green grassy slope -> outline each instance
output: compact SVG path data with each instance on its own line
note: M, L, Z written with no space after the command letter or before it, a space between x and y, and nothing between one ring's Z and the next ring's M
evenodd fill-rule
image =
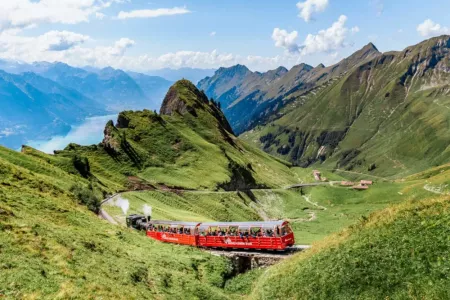
M450 248L450 204L448 196L436 199L405 203L373 214L338 234L332 235L317 245L310 251L297 255L267 270L260 278L253 290L252 298L257 299L428 299L448 299L450 295L448 287L449 283L450 261L448 255Z
M37 158L0 148L0 294L8 299L28 298L33 299L79 298L88 299L95 298L118 299L143 298L183 298L188 294L193 298L202 299L209 298L217 299L226 298L222 290L226 277L230 275L231 269L228 263L223 259L211 256L196 249L155 242L138 233L123 228L112 226L79 204L68 190L75 180L85 186L89 182L79 176L72 175Z
M325 168L349 170L384 177L401 178L448 162L450 158L448 145L450 138L450 96L449 91L450 39L447 35L429 40L399 52L386 53L365 63L338 79L304 96L298 97L289 107L281 111L266 124L242 135L242 138L270 153L302 166L324 164Z
M57 157L72 157L76 154L88 158L92 173L107 186L120 182L125 190L129 176L138 177L145 182L155 185L162 184L190 189L222 189L233 190L238 188L279 187L297 182L297 175L289 168L289 164L273 158L261 151L242 142L234 136L228 123L217 105L209 100L190 82L183 80L174 84L169 91L159 114L147 110L135 112L128 111L120 113L116 126L111 121L106 125L104 141L100 145L85 147L70 145L64 150L57 153Z
M377 183L368 190L362 192L339 186L323 186L303 188L294 190L253 190L245 192L173 191L152 191L123 193L121 197L130 200L130 213L143 214L145 204L153 207L153 219L163 219L204 222L209 221L236 221L285 219L291 222L298 244L309 244L319 241L325 237L355 223L361 218L371 213L402 202L427 198L435 196L435 191L431 188L444 186L449 183L450 176L442 174L442 182L434 177L428 181L416 178L406 181ZM104 206L105 210L120 223L125 224L125 217L121 209L112 202L110 205Z

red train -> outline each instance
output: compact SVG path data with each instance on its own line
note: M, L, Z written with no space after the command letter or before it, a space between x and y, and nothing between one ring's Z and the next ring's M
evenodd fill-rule
M146 217L139 215L131 215L127 217L127 226L140 230L145 230L148 237L164 242L174 243L199 247L216 248L250 249L265 250L284 250L288 247L293 246L295 242L294 235L288 221L274 221L234 222L214 222L204 223L172 221L146 220Z

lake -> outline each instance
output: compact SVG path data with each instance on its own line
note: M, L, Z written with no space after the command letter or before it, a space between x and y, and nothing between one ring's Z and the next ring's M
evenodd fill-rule
M34 141L32 140L25 143L29 146L46 153L53 154L53 150L63 150L68 144L73 143L86 146L86 145L99 144L103 139L103 133L106 123L110 120L116 121L118 114L113 114L111 115L100 116L87 118L80 124L72 126L71 130L65 136L54 136L48 140Z

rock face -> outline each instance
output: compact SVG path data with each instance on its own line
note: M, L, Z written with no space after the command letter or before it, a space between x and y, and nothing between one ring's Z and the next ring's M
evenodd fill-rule
M176 114L183 115L187 113L197 118L201 114L205 113L213 115L216 118L220 125L219 127L232 134L233 134L233 130L222 112L220 108L220 104L214 101L210 101L207 96L188 80L179 80L169 90L164 100L160 110L160 115L167 115L171 116Z
M176 113L183 115L188 112L195 115L195 109L200 108L208 104L208 99L206 95L198 90L190 81L186 80L180 80L173 85L169 90L164 99L160 111L160 115L172 115Z
M104 138L101 144L102 144L105 149L110 152L118 152L120 149L120 141L118 141L114 133L118 130L114 127L113 121L109 121L106 125L104 131Z

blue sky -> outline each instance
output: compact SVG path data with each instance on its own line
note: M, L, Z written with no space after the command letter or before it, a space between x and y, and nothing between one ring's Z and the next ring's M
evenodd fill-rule
M185 67L214 68L240 63L248 65L251 69L263 71L282 65L289 67L302 61L316 66L320 62L329 65L347 56L371 41L382 51L399 50L433 36L450 33L450 1L388 0L289 0L277 1L261 0L257 1L229 0L225 1L199 0L184 1L176 0L39 0L0 0L4 12L0 14L0 58L28 61L42 60L63 61L73 65L91 65L102 67L109 65L120 68L141 71L166 67L174 68Z

